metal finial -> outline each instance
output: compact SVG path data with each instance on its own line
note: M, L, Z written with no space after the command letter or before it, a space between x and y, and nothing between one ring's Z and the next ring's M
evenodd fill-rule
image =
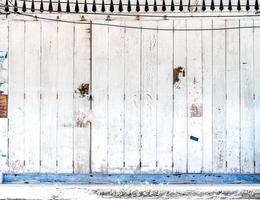
M171 0L171 11L173 12L175 9L174 0Z

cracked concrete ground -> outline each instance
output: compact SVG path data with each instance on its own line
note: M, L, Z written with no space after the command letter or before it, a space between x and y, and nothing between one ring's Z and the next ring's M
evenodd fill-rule
M260 184L245 185L241 184L237 185L175 185L45 185L13 184L2 184L0 187L0 199L54 199L81 199L87 200L110 199L110 200L117 199L188 199L260 199Z

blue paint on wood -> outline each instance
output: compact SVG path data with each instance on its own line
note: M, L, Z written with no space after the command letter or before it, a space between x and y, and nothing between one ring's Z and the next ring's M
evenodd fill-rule
M255 184L260 183L260 174L98 174L61 174L47 173L49 174L41 173L30 173L14 174L8 173L3 175L3 183L14 184L20 183L25 184L27 183L48 184L58 183L63 184L190 184L188 183L197 184L241 184L239 183L248 184Z

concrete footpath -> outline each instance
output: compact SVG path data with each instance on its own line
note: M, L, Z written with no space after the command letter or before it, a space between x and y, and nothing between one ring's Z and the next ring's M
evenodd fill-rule
M244 185L245 184L225 185L194 185L190 184L168 185L54 185L32 184L2 184L0 187L0 199L76 199L88 200L109 199L111 200L116 199L260 199L260 184Z

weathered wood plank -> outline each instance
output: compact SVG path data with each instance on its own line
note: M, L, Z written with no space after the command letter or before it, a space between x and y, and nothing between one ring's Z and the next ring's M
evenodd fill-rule
M22 21L10 21L9 24L9 49L10 47L9 58L9 113L8 111L9 119L9 169L14 172L23 172L24 168L24 132L24 70L24 31L25 23Z
M254 80L255 104L255 123L254 127L255 131L255 153L254 157L255 161L255 173L260 173L260 126L260 55L260 45L259 47L260 41L260 29L256 28L255 30L254 28ZM259 26L260 25L260 21L258 20L254 20L254 24L255 26Z
M37 22L29 22L29 21L25 23L25 53L24 57L25 63L25 74L24 87L25 92L24 113L25 117L24 121L25 129L24 133L25 135L25 171L30 172L40 172L40 74L41 64L40 60L41 46L41 23Z
M90 119L91 114L90 109L90 104L89 97L90 93L86 96L82 96L78 91L78 88L83 84L90 84L90 55L90 47L91 49L90 42L91 29L90 25L83 25L75 24L75 30L74 53L74 89L78 93L74 93L74 155L74 173L88 173L90 169L90 127L92 119ZM83 120L89 116L89 119L86 121ZM88 91L90 92L90 87Z
M8 131L8 118L0 118L0 171L4 171L3 172L7 170L8 146L8 135L7 137ZM7 20L2 20L4 21L0 21L0 36L1 34L0 41L0 51L8 52L7 53L7 57L5 61L4 62L1 74L0 76L4 79L4 75L7 79L8 77L8 59L9 55L8 48L9 37L8 32L8 27L9 25ZM8 88L4 88L4 86L4 84L2 84L1 87L1 92L3 89L4 94L7 94L8 90ZM0 81L1 83L5 83L3 82L5 81ZM8 86L8 82L6 85L5 86Z
M201 48L202 40L201 32L197 31L188 31L187 34L187 66L186 70L187 78L187 98L188 114L187 112L188 122L187 126L188 130L188 172L192 173L196 172L198 173L202 171L202 120L203 112L202 107L203 109L202 100L202 63ZM187 23L187 28L194 28L198 29L201 28L201 20L188 20ZM195 137L198 139L191 139Z
M239 30L238 29L234 30L226 30L226 62L227 63L226 68L226 86L227 92L226 90L227 96L226 109L227 131L226 148L227 172L240 172L240 89L240 85L239 52ZM226 27L235 27L239 26L239 20L226 20Z
M187 172L187 88L186 77L183 72L178 73L179 81L175 82L174 87L174 115L173 124L174 128L173 147L173 172L177 173L182 172ZM186 52L187 44L187 36L186 32L182 32L174 31L174 69L181 67L185 72L187 65L187 56ZM187 25L186 20L174 20L174 28L179 29L185 29Z
M124 72L125 68L124 63L124 28L113 27L109 27L109 55L108 62L109 60L108 79L108 96L109 94L108 103L108 110L109 114L108 127L108 171L111 172L121 172L123 168L124 157L124 151L123 153L124 146L123 142L124 134L124 100ZM113 22L113 24L124 25L124 21L116 21L118 22Z
M212 72L212 44L213 40L212 35L212 31L202 31L202 74L203 72L202 81L202 85L203 95L202 99L203 103L203 114L202 118L203 122L203 133L202 138L203 142L202 146L203 156L203 172L212 172L212 138L213 140L212 133L212 122L213 124L212 117L212 82L213 75ZM202 28L207 29L211 29L212 27L212 20L202 20Z
M254 93L253 89L254 85L253 78L254 78L253 63L254 58L253 51L254 47L253 46L253 29L240 29L240 82L241 86L240 90L241 94L241 173L254 173L254 145L252 145L254 142L254 97ZM247 20L240 20L240 27L247 26L252 26L254 21L249 19Z
M126 28L125 33L125 136L124 140L125 148L124 150L125 154L125 172L134 172L140 170L139 163L141 158L140 157L140 100L141 90L140 92L141 76L140 72L141 70L141 30L137 30ZM140 21L129 22L131 21L125 23L130 26L140 26Z
M57 163L56 160L57 152L56 148L57 142L57 87L57 76L58 78L57 69L57 53L58 49L57 36L57 23L46 22L42 22L41 45L42 43L41 56L41 172L55 172Z
M225 49L225 30L217 30L213 32L213 172L226 172L226 78L225 74L226 72ZM225 27L225 20L213 20L213 28Z
M57 159L57 172L61 172L66 173L73 172L73 57L74 29L74 25L70 24L58 23L58 30L57 39L58 45L57 49L58 53L57 77L57 93L58 97L57 102L57 139Z
M156 162L157 160L156 155L157 141L156 143L157 133L157 127L156 123L157 107L156 103L157 95L157 79L158 63L157 56L158 48L158 38L157 31L152 30L148 30L142 29L142 61L141 78L142 76L141 85L141 146L141 168L142 172L153 171L156 167ZM143 27L150 27L157 28L157 22L143 21L142 24Z
M91 155L93 159L91 160L92 168L92 172L107 172L107 153L108 131L108 70L108 26L100 26L92 25L92 45L92 53L92 82L93 98L93 102L92 106L94 119L92 128L92 139L91 144L92 148ZM104 24L106 22L100 21Z
M157 114L157 172L172 172L172 140L173 132L172 128L173 118L173 78L172 74L173 62L173 32L158 31L158 85ZM160 21L158 24L158 28L164 28L173 29L173 21Z

